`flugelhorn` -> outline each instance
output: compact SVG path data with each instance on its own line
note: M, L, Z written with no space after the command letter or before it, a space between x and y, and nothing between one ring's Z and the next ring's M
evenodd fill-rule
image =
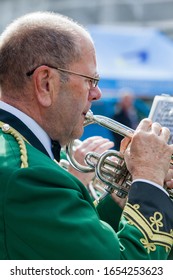
M124 159L123 155L121 152L114 150L109 150L101 154L101 155L97 153L93 152L89 152L85 157L86 166L79 164L75 159L73 155L73 150L74 140L66 146L66 151L68 160L73 167L77 170L84 173L89 172L95 172L96 176L104 185L105 192L99 197L99 201L103 199L106 195L110 193L115 192L117 196L121 198L125 198L128 194L132 181L131 175L127 169ZM97 124L102 126L110 130L123 136L123 137L127 137L132 138L133 134L134 134L134 130L116 121L104 116L100 115L94 115L90 109L86 116L84 123L84 127L91 124ZM171 189L167 189L169 195L173 200L173 193Z

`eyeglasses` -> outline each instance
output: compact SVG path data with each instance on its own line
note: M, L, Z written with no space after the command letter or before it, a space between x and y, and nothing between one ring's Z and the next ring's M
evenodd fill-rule
M62 68L56 67L50 65L44 64L44 65L57 70L60 71L75 75L83 77L89 79L90 82L92 87L94 88L97 87L98 83L100 79L98 75L98 77L93 77L85 75L75 72L71 71L72 70L67 70ZM43 66L41 65L39 66L38 66L33 69L32 70L27 72L26 75L29 76L33 75L34 72L38 67Z

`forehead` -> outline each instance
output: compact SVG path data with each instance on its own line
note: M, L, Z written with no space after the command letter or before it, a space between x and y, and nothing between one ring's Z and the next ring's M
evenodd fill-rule
M94 44L92 40L88 38L84 38L82 39L81 40L81 45L82 53L86 55L94 55L95 57L95 48Z
M94 45L92 42L93 41L86 41L82 43L82 47L81 58L79 64L81 64L81 68L82 66L82 65L87 68L88 67L94 68L95 71L97 64L96 57L96 53Z

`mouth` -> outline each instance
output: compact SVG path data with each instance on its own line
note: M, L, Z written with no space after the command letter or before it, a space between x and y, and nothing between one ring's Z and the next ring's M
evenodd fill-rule
M84 114L82 115L86 116L89 111L90 111L90 107L82 113Z
M83 122L84 123L86 119L86 114L88 113L84 113L82 114Z

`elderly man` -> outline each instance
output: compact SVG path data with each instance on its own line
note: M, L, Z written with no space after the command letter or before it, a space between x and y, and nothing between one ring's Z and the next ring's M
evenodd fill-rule
M163 186L169 169L170 159L173 152L173 147L167 144L169 136L169 130L156 123L152 124L149 119L145 119L140 123L128 148L125 152L125 160L133 179L129 195L120 220L116 210L116 204L108 195L97 212L86 188L77 178L60 167L57 162L60 157L60 149L70 141L82 135L85 116L93 101L98 100L101 96L101 92L98 86L99 76L97 70L95 49L93 41L87 31L72 20L58 14L37 12L22 17L13 22L2 34L0 40L0 84L1 88L0 117L0 170L1 174L0 189L0 259L64 259L68 260L107 259L167 259L173 243L173 204ZM110 213L113 223L120 222L117 229L110 226L109 221L102 221L102 207L112 207Z

